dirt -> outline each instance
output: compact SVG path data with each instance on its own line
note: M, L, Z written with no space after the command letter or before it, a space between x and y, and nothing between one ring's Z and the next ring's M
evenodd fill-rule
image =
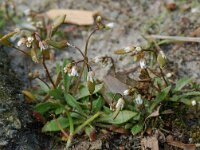
M115 22L115 28L109 31L99 31L91 38L89 49L89 57L93 58L98 55L107 55L112 57L116 63L116 67L118 71L128 70L128 69L133 68L139 64L135 63L131 57L118 56L114 54L115 50L131 45L147 47L149 43L149 40L145 38L145 35L154 34L164 35L189 36L200 26L200 22L199 18L200 14L200 2L196 0L180 1L175 1L177 6L174 11L168 10L164 1L158 0L140 0L142 1L134 0L126 0L122 1L118 0L67 0L63 1L59 0L49 0L41 1L37 0L33 1L19 0L14 0L17 4L19 11L29 8L42 13L46 11L46 10L58 8L79 9L97 11L105 20L105 22ZM180 70L174 74L177 76L192 76L200 82L200 58L199 43L170 43L161 45L160 47L166 54L169 60L169 64L172 70ZM72 43L83 49L88 35L92 31L92 27L87 27L71 25L69 24L63 27L63 31L66 31L73 27L73 32L64 32L65 37ZM18 75L23 77L24 82L24 76L28 73L28 69L21 68L24 66L24 57L18 53L16 58L16 52L11 51L10 55L13 60L14 69L18 70ZM81 56L75 49L68 48L61 52L56 52L56 61L60 62L65 58L72 58L76 60L80 60ZM102 68L102 66L93 66L97 75L101 80L109 71L110 67ZM48 64L50 68L55 68L55 62L49 62ZM130 147L126 147L126 149L133 149ZM117 139L114 135L112 139ZM117 149L119 145L118 146L112 149ZM40 69L37 66L36 69Z

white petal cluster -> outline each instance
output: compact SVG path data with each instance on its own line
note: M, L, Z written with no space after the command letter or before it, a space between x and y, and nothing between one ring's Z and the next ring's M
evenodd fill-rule
M135 100L136 104L139 105L143 104L143 101L140 94L138 94Z
M95 72L94 71L90 71L88 72L87 81L89 81L93 83L94 81Z
M48 45L45 41L40 41L39 44L40 49L43 50L47 50L49 46Z
M138 46L134 49L138 52L139 52L143 49L142 48Z
M122 110L124 107L125 102L123 98L119 98L115 107L117 109L118 109Z
M20 39L17 43L18 48L19 47L26 44L26 38L20 38Z
M141 69L145 69L147 66L146 65L146 61L143 59L141 59L140 62L140 67Z
M130 90L128 89L124 91L123 94L124 96L128 96L130 94Z
M74 76L79 76L78 71L76 66L73 66L70 73L67 75L71 76L76 77Z
M115 24L112 22L105 25L106 30L107 29L111 29L114 28Z
M192 102L192 106L195 106L197 104L195 100L192 100L191 104Z
M33 43L34 39L31 35L30 37L24 38L24 37L19 40L17 44L18 47L25 45L26 45L27 48L30 48L32 45L32 41Z

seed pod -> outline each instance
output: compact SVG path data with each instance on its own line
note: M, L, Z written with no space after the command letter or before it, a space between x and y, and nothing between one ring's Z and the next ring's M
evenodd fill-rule
M166 64L166 57L163 51L160 51L157 57L157 62L160 66L162 69Z
M68 44L67 40L59 41L59 42L51 40L46 40L47 44L59 49L63 49L63 48L67 47L67 42Z
M94 78L95 73L93 71L89 71L88 73L87 80L87 84L88 90L90 94L94 94L93 93L95 89L95 85Z
M87 85L89 93L92 94L93 94L93 93L95 89L95 83L90 81L87 81Z

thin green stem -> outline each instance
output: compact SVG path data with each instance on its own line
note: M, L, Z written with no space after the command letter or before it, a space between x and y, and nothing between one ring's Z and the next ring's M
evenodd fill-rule
M76 134L86 126L96 119L96 118L100 116L98 115L101 115L101 112L98 112L95 114L90 118L84 122L84 123L77 127L73 134L74 136Z
M66 144L67 148L68 148L71 144L73 137L74 130L74 126L72 118L67 110L66 114L67 112L67 118L68 116L70 130L70 134L68 138L67 145Z

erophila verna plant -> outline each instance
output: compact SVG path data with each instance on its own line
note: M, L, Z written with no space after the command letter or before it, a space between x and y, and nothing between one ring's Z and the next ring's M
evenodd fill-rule
M67 147L69 147L74 137L84 133L89 136L90 140L94 140L96 135L101 128L105 128L114 131L113 126L123 129L123 131L130 131L133 135L144 134L147 129L158 129L163 126L164 122L163 117L168 114L172 113L176 113L177 106L185 104L184 106L198 111L200 100L200 86L194 83L192 78L185 77L176 81L171 73L167 73L166 65L167 63L167 58L163 51L152 47L146 48L145 49L139 46L130 46L116 51L115 53L119 55L129 55L133 56L133 61L139 62L139 67L137 71L140 74L133 80L135 84L130 86L122 93L112 93L107 91L107 95L113 99L112 103L108 103L102 93L104 87L103 83L95 78L95 73L92 69L91 63L102 63L105 65L109 62L114 65L113 58L106 56L97 56L92 60L88 60L88 44L91 37L96 31L109 29L114 27L114 23L104 24L100 15L96 19L96 24L93 30L87 39L84 51L64 39L57 41L56 35L59 30L60 25L64 22L66 16L60 16L51 24L44 20L36 29L36 31L21 30L17 30L1 37L0 42L21 52L30 57L34 63L42 65L49 81L43 79L38 71L34 71L28 74L29 81L37 80L38 85L36 83L29 89L23 91L23 93L28 100L33 103L34 115L36 119L44 124L42 132L62 132L62 141L67 141ZM79 51L82 56L82 60L74 61L64 60L62 64L57 64L56 69L56 75L51 75L53 71L50 72L46 64L51 57L52 49L67 49L67 46ZM9 38L15 35L21 36L16 44L9 41Z

